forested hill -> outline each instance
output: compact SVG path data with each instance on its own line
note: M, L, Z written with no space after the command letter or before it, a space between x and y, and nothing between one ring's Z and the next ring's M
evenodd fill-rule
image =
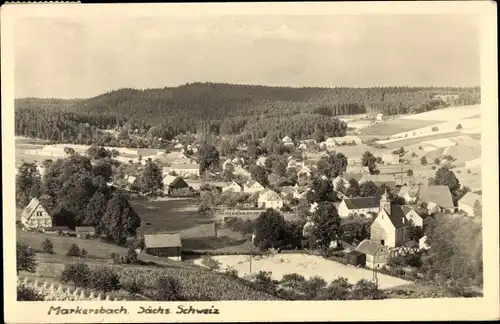
M398 87L376 88L299 88L211 83L194 83L176 87L143 90L131 89L122 89L103 94L93 98L82 100L22 99L16 100L16 132L21 135L29 136L35 132L42 137L61 140L57 130L72 123L87 124L103 129L108 129L127 124L128 128L147 131L154 126L161 131L156 135L168 138L187 131L193 132L210 131L220 134L235 134L251 128L252 132L267 133L271 124L277 133L289 132L292 121L299 119L293 115L301 115L300 121L307 130L302 129L290 130L296 133L286 135L300 137L311 135L316 125L328 133L334 128L332 116L380 112L386 114L411 113L434 109L446 105L441 100L435 99L435 95L453 94L458 96L452 103L456 105L476 104L480 102L480 88L420 88ZM33 129L31 119L38 116L48 121L43 130ZM80 133L82 129L68 132L66 140Z

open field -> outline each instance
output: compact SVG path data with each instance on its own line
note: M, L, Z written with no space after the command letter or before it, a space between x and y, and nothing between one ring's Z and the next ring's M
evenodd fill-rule
M260 271L270 271L275 280L280 280L285 274L296 273L308 278L315 276L319 276L329 283L339 277L345 277L353 284L362 279L372 280L373 274L371 270L346 266L340 263L328 260L322 257L305 254L290 254L278 254L274 256L261 258L255 257L252 261L252 273L257 273ZM243 255L235 256L214 256L215 259L222 263L222 268L229 266L234 267L238 272L240 277L244 277L249 275L249 256ZM409 284L411 282L378 273L379 285L381 289L386 289ZM201 264L201 260L196 260L194 264Z
M478 115L480 115L480 105L470 105L466 106L461 106L451 107L430 111L418 114L403 116L402 119L413 120L418 120L441 121L448 121L451 119L462 119Z
M411 137L393 140L389 142L385 141L379 141L380 144L382 144L391 149L396 149L402 146L405 147L411 145L419 144L425 141L427 141L446 138L450 138L459 136L464 134L457 132L451 132L449 133L431 134L426 136L418 137L411 138Z
M391 136L403 132L408 132L420 128L430 126L441 122L438 120L413 120L398 118L400 119L396 119L387 121L379 122L373 125L366 127L361 130L363 134L367 135L378 136Z

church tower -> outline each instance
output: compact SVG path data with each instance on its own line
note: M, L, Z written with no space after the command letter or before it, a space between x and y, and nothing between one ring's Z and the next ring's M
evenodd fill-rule
M385 191L383 195L381 196L380 201L380 211L385 210L388 215L392 214L391 213L391 200L388 193L387 188L385 188Z

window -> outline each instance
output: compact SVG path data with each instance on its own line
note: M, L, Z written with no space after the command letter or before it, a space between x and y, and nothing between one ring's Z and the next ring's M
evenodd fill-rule
M36 214L36 216L42 216L43 214L43 212L41 211L37 211Z
M380 241L381 245L385 245L385 241L383 240Z

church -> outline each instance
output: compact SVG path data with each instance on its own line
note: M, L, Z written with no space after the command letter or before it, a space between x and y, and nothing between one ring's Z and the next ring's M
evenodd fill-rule
M408 229L410 222L406 217L405 213L401 205L392 205L387 189L386 192L381 196L380 203L380 209L378 214L371 225L371 235L370 240L381 244L387 247L398 247L408 242Z

